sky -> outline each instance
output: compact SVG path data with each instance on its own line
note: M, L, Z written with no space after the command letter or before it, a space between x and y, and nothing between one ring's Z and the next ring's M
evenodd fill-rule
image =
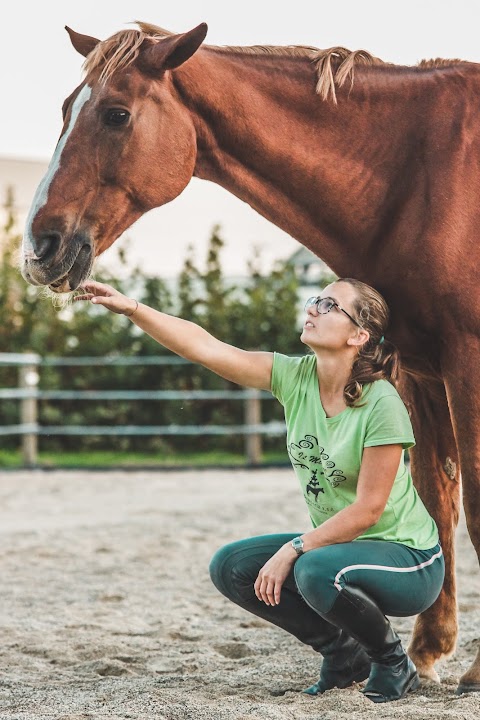
M2 41L0 45L0 85L3 108L0 114L0 156L50 160L61 129L61 105L81 79L82 57L75 52L64 29L66 24L77 31L103 39L137 20L147 21L177 32L189 30L201 22L207 22L209 29L206 42L217 45L286 44L309 45L324 48L340 45L353 50L362 48L387 61L411 66L422 59L435 57L456 58L480 62L477 15L480 8L480 0L405 0L393 2L386 0L297 0L288 3L281 0L244 0L234 3L223 0L188 0L166 3L150 0L116 0L112 3L99 0L17 0L2 5ZM258 248L267 268L275 259L286 257L298 247L296 241L264 219L247 205L214 184L194 178L180 197L162 208L150 212L126 233L133 261L163 276L173 276L180 270L188 244L192 243L201 262L212 226L219 222L226 245L223 254L224 268L227 274L243 274L254 247Z

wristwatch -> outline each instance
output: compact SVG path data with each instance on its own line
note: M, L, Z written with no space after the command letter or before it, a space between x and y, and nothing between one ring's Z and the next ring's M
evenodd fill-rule
M297 556L301 556L304 552L303 548L304 546L304 542L301 536L295 538L291 541L291 545L297 554Z

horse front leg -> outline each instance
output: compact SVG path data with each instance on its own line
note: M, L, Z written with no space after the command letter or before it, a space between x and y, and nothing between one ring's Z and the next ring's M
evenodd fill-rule
M480 397L478 388L480 383L480 339L470 334L461 339L456 353L451 347L446 351L447 357L442 359L442 368L455 431L462 469L463 501L468 531L477 555L480 560ZM460 678L457 694L472 691L480 692L480 645L476 657L471 666Z
M429 609L417 617L409 650L420 676L438 682L439 677L434 667L435 662L441 658L449 655L454 651L458 632L457 617L454 547L454 535L459 516L460 496L460 472L456 445L444 385L440 382L420 379L403 373L400 390L410 410L417 445L410 452L412 478L423 502L436 521L445 558L445 581L439 597Z

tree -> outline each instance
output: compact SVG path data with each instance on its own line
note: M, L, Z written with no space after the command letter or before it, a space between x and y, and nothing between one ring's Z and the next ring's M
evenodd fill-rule
M198 322L199 316L198 308L200 299L198 293L200 282L200 274L195 265L194 249L191 243L187 248L187 254L178 281L178 315L193 322Z
M98 279L117 287L148 305L198 323L221 340L248 349L276 350L290 354L302 353L304 349L299 340L298 313L298 282L293 269L287 262L278 262L270 273L262 273L259 253L249 263L249 274L244 283L233 286L222 274L221 255L224 243L219 226L212 228L204 269L199 269L190 247L174 294L165 281L129 265L127 248L120 250L118 259L129 279L120 283L106 269L96 273ZM41 290L26 284L16 266L15 257L20 241L16 226L13 194L10 190L5 206L5 222L0 231L0 313L0 351L35 352L43 357L54 356L156 356L170 353L124 317L107 312L102 308L82 303L59 306ZM243 402L228 400L184 400L163 401L41 401L40 422L45 425L170 425L242 424ZM89 366L42 367L41 389L103 390L114 389L168 390L233 389L235 385L198 366L162 365L100 366L93 363ZM208 450L214 448L243 450L243 437L168 437L119 436L54 437L42 439L42 449L148 449L155 452L192 450ZM0 424L17 423L18 407L14 401L1 403ZM16 386L16 369L0 367L0 384ZM283 411L276 403L265 402L264 418L280 419ZM283 439L274 439L269 444L283 445Z

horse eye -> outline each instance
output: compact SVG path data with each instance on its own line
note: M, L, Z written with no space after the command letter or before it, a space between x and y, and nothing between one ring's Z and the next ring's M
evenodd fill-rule
M106 112L104 119L106 124L112 126L118 127L127 123L130 117L130 113L124 110L112 109Z

